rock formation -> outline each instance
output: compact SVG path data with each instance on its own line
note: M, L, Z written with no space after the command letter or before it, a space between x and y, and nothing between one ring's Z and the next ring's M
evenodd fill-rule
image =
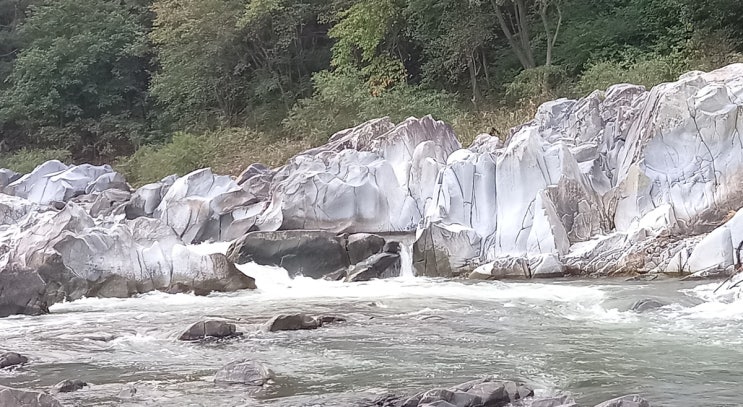
M237 180L202 169L179 177L172 176L133 191L110 166L68 165L50 160L24 176L0 169L0 315L44 312L54 301L90 296L125 296L150 290L210 292L254 287L253 281L238 271L231 262L252 261L286 267L292 275L340 279L356 274L359 279L394 276L398 259L379 249L386 233L416 233L411 255L416 275L439 277L466 276L481 279L550 277L579 274L656 273L711 275L730 273L739 266L738 250L743 240L743 218L739 196L743 193L743 64L735 64L709 73L693 72L649 90L624 83L576 100L560 99L543 104L532 121L512 129L506 142L481 134L470 147L463 150L451 127L428 116L395 124L382 117L332 135L327 144L296 155L279 169L251 163ZM187 247L193 243L236 240L227 256L198 254Z

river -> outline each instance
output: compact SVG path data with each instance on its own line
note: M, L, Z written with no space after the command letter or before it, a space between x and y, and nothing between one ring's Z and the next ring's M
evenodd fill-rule
M87 299L54 305L49 315L34 317L19 316L0 319L0 351L17 351L30 357L30 364L14 372L0 372L0 385L44 389L64 379L81 379L92 384L82 391L59 395L60 402L72 406L347 406L360 399L390 392L404 394L457 383L486 375L529 381L542 396L569 391L583 406L637 391L657 406L733 406L742 403L738 384L743 382L743 304L733 292L712 293L717 284L706 282L629 282L610 280L561 280L537 282L474 282L409 277L360 283L327 282L301 278L291 280L282 269L245 265L242 270L257 277L258 290L197 297L185 294L152 293L129 299ZM212 382L214 371L229 361L246 357L268 363L277 374L276 383L263 393L248 396L241 386L217 386ZM179 342L175 338L192 323L204 318L218 317L232 319L245 334L242 339L204 344ZM277 313L301 311L309 314L346 316L348 321L309 331L266 333L258 325ZM643 314L627 310L634 300L654 297L669 305ZM132 396L129 387L138 389Z

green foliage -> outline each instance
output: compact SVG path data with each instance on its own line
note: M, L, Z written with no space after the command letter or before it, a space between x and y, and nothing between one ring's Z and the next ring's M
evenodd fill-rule
M611 61L602 61L594 64L585 71L576 85L576 89L582 96L596 90L604 90L611 85L621 83L629 83L643 86L650 88L660 83L676 80L680 74L689 69L688 62L679 53L665 56L647 56L641 59L634 61L617 62Z
M517 103L522 103L535 100L546 100L566 93L565 88L567 77L567 73L564 67L552 65L553 66L543 66L524 70L517 75L513 81L506 88L506 95L510 101Z
M333 66L350 68L359 67L364 63L370 63L380 52L382 47L390 36L401 10L397 0L362 0L354 4L350 8L339 13L340 20L328 33L329 37L336 40L333 50L333 57L332 62Z
M155 76L151 91L163 111L162 120L176 128L210 128L224 124L238 123L242 118L257 117L252 111L266 105L287 110L295 100L309 89L311 73L327 67L329 43L326 36L326 29L318 24L318 17L327 6L324 0L314 0L290 2L286 0L157 0L153 6L156 16L154 28L150 35L157 48L161 69Z
M127 159L122 160L117 167L127 178L131 183L139 185L161 179L171 174L184 175L194 170L209 166L212 152L210 143L206 137L185 133L175 133L169 143L161 145L151 145L140 148L137 152Z
M165 122L204 123L217 114L231 119L245 108L247 96L244 91L245 82L241 78L240 66L247 65L237 49L240 38L236 25L245 5L239 0L159 0L152 6L157 16L150 36L157 49L161 69L154 77L150 92L155 97L163 111Z
M312 98L300 100L283 123L285 130L295 137L305 137L315 142L325 141L333 133L373 118L388 116L396 122L411 116L421 117L430 113L438 119L451 120L460 113L456 98L446 93L409 85L400 85L375 95L370 94L363 75L359 71L346 70L333 72L322 72L315 75L313 79L315 83L315 94Z
M76 149L87 147L91 143L81 143L85 137L99 143L109 138L118 139L120 135L101 131L109 117L124 117L132 121L144 108L146 77L144 56L147 50L144 33L127 6L107 0L48 0L31 7L31 15L21 27L19 32L26 45L15 60L13 70L7 80L9 88L0 98L0 121L14 121L34 130L48 129L37 134L39 141ZM49 136L63 134L64 137Z
M487 75L487 54L492 52L492 46L498 44L494 41L497 36L493 15L486 12L482 4L457 0L440 1L430 6L426 0L411 0L408 9L414 38L423 44L424 62L421 67L423 75L422 79L424 83L453 90L462 85L471 85L472 77L468 70L472 68L476 69L475 78Z
M557 97L577 97L622 81L650 86L673 79L690 69L711 70L743 59L743 7L735 0L374 0L0 0L0 150L28 157L30 149L61 147L71 151L70 160L102 162L140 150L122 165L137 183L211 164L229 173L264 156L277 164L291 151L324 142L331 133L371 118L388 115L395 121L428 114L451 121L465 141L485 131L506 135L509 128L529 119L540 102ZM176 134L163 145L163 134Z
M21 34L28 44L19 55L9 79L12 87L3 99L3 110L6 115L44 124L67 123L79 118L97 117L102 114L119 110L141 95L133 80L142 68L138 60L145 53L144 33L132 20L127 9L114 2L103 0L57 0L45 2L32 8L32 15L21 28Z
M39 165L50 160L58 160L64 162L69 162L71 158L69 151L56 149L30 149L24 148L9 154L4 154L0 155L0 168L7 168L22 174L29 173Z
M262 162L271 166L281 165L294 154L312 147L309 143L280 139L270 139L261 133L242 128L228 128L220 130L198 134L180 132L175 134L169 142L163 144L143 146L133 156L120 158L116 166L116 170L124 174L129 182L136 186L156 181L172 174L183 175L200 168L211 167L216 173L237 175L247 166L256 162Z

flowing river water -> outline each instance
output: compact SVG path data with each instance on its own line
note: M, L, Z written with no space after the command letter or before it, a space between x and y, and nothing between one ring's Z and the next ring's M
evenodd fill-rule
M152 293L129 299L89 299L54 305L49 316L0 318L0 351L16 351L31 358L29 365L12 372L0 372L0 385L45 389L64 379L80 379L92 385L81 391L58 395L66 406L348 406L361 399L387 393L406 394L435 387L452 385L487 375L524 380L536 387L538 396L569 392L584 406L624 394L639 392L657 406L732 406L742 404L739 385L743 380L743 301L730 291L712 294L716 284L707 282L629 282L609 280L561 280L537 282L475 282L407 277L363 283L330 282L299 278L292 280L280 269L245 264L241 269L257 278L258 290L197 297L191 295ZM276 383L260 394L249 395L242 386L215 386L212 375L224 364L243 357L268 363L277 375ZM183 343L175 338L193 322L214 317L231 319L245 335L241 339L209 343ZM346 316L347 322L328 325L316 330L265 333L258 326L275 314L287 312ZM653 297L669 305L641 314L628 310L633 301Z

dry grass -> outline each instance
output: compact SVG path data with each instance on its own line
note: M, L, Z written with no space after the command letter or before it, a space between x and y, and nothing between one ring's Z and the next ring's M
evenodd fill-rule
M210 166L216 173L237 176L252 163L261 163L271 167L277 167L285 164L287 160L299 153L315 146L309 139L282 139L270 138L262 134L243 129L228 129L214 139L214 147L215 153Z
M467 112L455 118L452 124L459 139L463 146L469 146L479 134L486 133L497 134L504 142L509 135L511 129L532 120L537 109L539 103L527 103L517 107L496 106L476 112Z

